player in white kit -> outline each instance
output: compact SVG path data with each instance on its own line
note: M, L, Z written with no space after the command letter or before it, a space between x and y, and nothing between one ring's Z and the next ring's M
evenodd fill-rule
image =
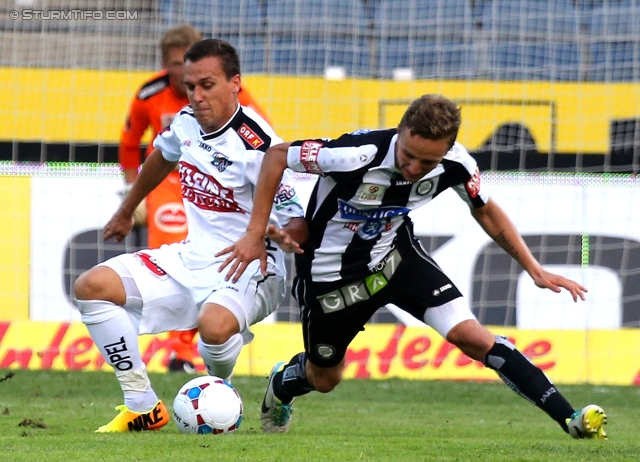
M233 47L224 41L211 39L196 43L185 55L184 78L190 103L154 141L155 150L148 157L131 191L104 229L104 239L122 240L132 228L132 214L139 202L178 165L189 229L187 239L178 243L118 256L98 265L80 276L74 286L77 305L91 336L107 363L113 366L124 394L124 404L115 408L121 412L96 432L118 432L159 429L170 421L166 407L151 387L138 347L137 335L199 327L198 349L209 374L226 378L230 376L242 346L253 339L249 327L273 312L284 297L285 269L282 249L299 253L297 242L304 242L307 230L300 205L290 176L284 177L273 205L269 228L265 232L270 256L267 271L263 273L257 260L236 283L226 282L218 269L225 257L215 257L216 253L230 245L244 233L251 214L255 185L266 148L281 142L267 122L252 110L239 104L237 97L241 82L238 56Z

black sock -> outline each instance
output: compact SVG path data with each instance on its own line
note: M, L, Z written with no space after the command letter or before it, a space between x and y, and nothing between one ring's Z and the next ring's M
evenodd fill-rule
M505 337L497 336L496 341L483 362L488 367L496 371L502 380L517 393L529 400L546 413L562 427L564 431L568 432L565 420L572 415L574 409L566 400L541 370L532 363L508 341Z
M294 397L301 396L314 390L306 378L306 353L300 353L293 357L283 370L277 373L274 378L273 389L276 397L286 404L291 402Z

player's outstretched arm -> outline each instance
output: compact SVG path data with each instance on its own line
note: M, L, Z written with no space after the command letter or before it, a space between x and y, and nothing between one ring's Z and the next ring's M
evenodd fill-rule
M272 209L274 198L281 181L283 173L287 166L287 149L291 143L284 143L270 147L267 151L263 159L254 196L254 202L250 220L245 234L233 244L217 253L216 256L229 254L219 268L220 272L229 267L225 280L233 278L233 282L237 281L244 272L249 264L254 260L259 259L262 273L266 275L267 263L267 254L264 240L270 215Z
M122 202L119 208L114 214L103 230L103 238L106 240L113 236L116 242L120 242L131 230L133 226L133 214L136 208L145 197L157 186L158 186L175 167L176 163L168 161L163 157L160 149L155 149L148 157L143 166L130 191Z
M575 303L579 298L584 300L587 289L575 281L550 272L544 269L531 253L528 247L510 219L498 204L490 199L486 205L471 210L472 215L489 236L525 269L539 288L546 288L558 293L563 288L570 292Z

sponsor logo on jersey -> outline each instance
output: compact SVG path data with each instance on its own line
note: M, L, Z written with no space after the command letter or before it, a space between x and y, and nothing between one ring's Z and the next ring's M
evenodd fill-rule
M278 189L275 196L274 201L275 206L276 210L280 210L298 202L298 198L294 187L290 185L281 184Z
M314 141L304 141L301 146L300 151L300 160L305 168L306 172L316 174L323 175L323 173L319 166L317 162L319 151L325 143Z
M429 179L418 183L416 189L417 194L422 195L427 195L432 190L433 186L433 180Z
M187 219L183 204L178 202L169 202L171 203L162 204L156 211L154 217L154 223L160 231L168 233L184 233L187 229Z
M479 195L481 184L481 179L479 170L477 166L475 171L471 177L465 184L466 189L468 193L471 198L475 198Z
M213 155L213 159L210 163L215 167L216 167L219 172L223 172L226 168L233 164L233 162L229 160L229 158L223 154L219 152L215 152Z
M404 186L412 184L410 181L402 179L393 179L392 182L394 186Z
M335 312L363 301L367 300L376 293L386 287L401 263L402 258L398 250L394 249L371 270L375 273L369 275L365 279L351 283L323 295L316 297L325 313Z
M432 292L433 296L438 296L443 292L447 290L452 288L452 284L448 283L450 284L446 284L438 289L436 289Z
M182 187L182 196L197 207L201 209L217 212L234 212L245 213L235 201L233 189L227 188L223 186L212 176L200 171L197 167L181 160L179 170Z
M191 140L189 139L185 140L184 140L182 144L188 147L192 146L191 145Z
M200 148L208 152L210 152L212 151L212 147L205 143L201 141L199 141L199 148Z
M154 258L148 254L143 252L135 252L134 255L136 255L140 260L151 272L157 276L162 277L167 276L167 273L159 266Z
M238 130L238 134L248 143L255 149L256 149L263 145L264 141L247 125L243 123Z
M384 194L386 187L382 185L376 184L370 184L366 183L361 185L356 193L356 199L360 201L369 202L379 202Z
M356 207L340 199L338 199L340 218L352 221L368 221L394 217L400 215L405 215L409 213L410 209L403 207L397 207L393 206L385 207L362 209Z

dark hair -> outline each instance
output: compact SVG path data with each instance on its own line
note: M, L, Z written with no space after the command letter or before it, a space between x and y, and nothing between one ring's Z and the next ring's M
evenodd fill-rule
M402 117L398 127L399 130L405 128L409 129L412 136L416 135L426 139L435 140L448 139L452 147L457 136L461 121L460 109L454 102L440 95L424 95L413 101Z
M220 58L225 75L228 80L240 74L240 66L238 54L232 45L225 41L217 39L206 39L196 43L185 53L184 57L185 61L196 62L208 57L216 57Z

